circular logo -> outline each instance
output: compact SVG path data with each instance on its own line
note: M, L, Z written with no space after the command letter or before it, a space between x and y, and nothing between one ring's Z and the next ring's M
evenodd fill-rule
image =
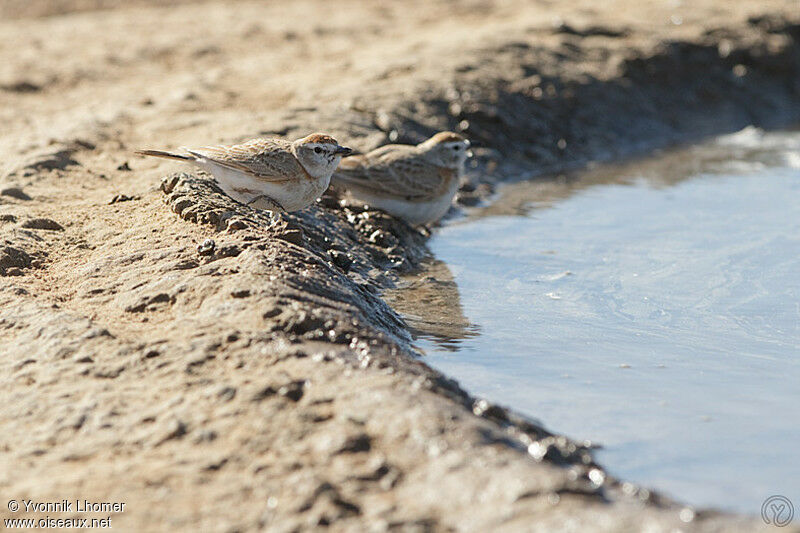
M761 517L766 524L781 527L788 525L792 521L794 514L794 510L793 505L789 499L784 496L778 495L772 495L763 502L761 509Z
M19 503L15 500L10 500L7 505L9 510L12 512L17 512L19 509Z

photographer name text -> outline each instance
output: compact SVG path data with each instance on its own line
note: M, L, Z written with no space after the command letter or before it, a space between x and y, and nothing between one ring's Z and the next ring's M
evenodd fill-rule
M120 513L125 511L126 502L95 502L84 499L69 500L65 499L59 501L49 502L41 502L23 499L21 502L23 506L20 510L27 512L48 513Z

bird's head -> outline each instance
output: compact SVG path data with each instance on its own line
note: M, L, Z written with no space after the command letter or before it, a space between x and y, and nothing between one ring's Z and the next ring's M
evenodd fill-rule
M438 166L455 169L461 169L467 159L471 154L469 150L470 146L470 141L460 134L446 131L436 134L424 142L417 146L425 155L428 160Z
M325 134L315 133L293 142L293 148L297 158L308 174L315 178L321 178L330 177L340 162L341 158L352 153L350 148L340 146L334 138Z

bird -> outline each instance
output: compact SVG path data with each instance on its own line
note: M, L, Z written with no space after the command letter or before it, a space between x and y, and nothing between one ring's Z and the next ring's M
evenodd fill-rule
M429 225L446 214L458 189L466 160L471 155L469 140L457 133L442 131L418 145L391 144L380 147L365 154L353 155L343 160L332 177L333 187L344 189L354 198L404 220L413 226Z
M177 160L195 165L212 175L225 193L238 202L259 209L281 212L292 212L305 208L322 195L329 185L332 174L343 157L352 153L351 149L340 145L333 137L320 133L314 133L292 142L276 138L257 138L238 144L209 146L197 148L181 148L186 154L155 150L137 150L136 154Z

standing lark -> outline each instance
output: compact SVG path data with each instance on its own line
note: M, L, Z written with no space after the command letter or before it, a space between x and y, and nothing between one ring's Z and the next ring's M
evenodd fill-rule
M449 132L440 132L419 145L386 145L363 155L356 155L343 160L333 177L333 183L347 189L353 197L405 220L412 225L422 225L432 223L446 214L457 191L466 159L469 155L469 141L460 134Z
M140 150L137 154L178 160L190 163L208 172L216 178L222 190L232 198L246 205L261 209L290 212L299 210L311 204L328 188L332 174L343 157L351 153L350 149L339 145L336 140L327 135L316 133L293 142L277 139L256 139L235 145L222 145L197 148L182 148L188 155L155 150Z

